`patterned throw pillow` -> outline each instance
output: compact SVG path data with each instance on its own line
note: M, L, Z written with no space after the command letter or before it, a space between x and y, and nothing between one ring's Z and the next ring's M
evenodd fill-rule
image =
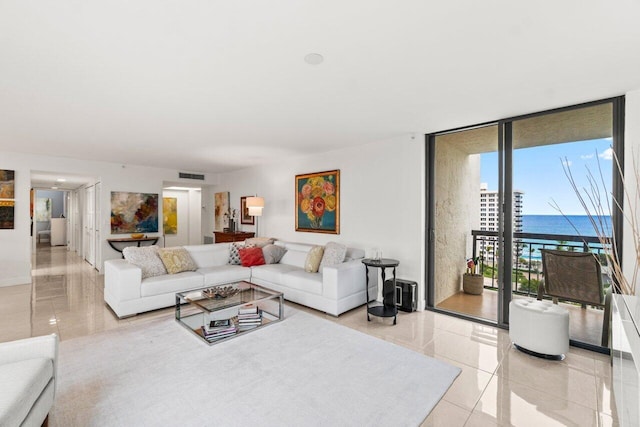
M135 247L127 247L123 249L123 256L128 262L139 267L142 271L142 279L167 274L165 267L158 255L158 246Z
M307 272L314 273L318 272L319 266L323 256L324 250L323 246L314 246L308 253L305 262L305 271Z
M229 262L227 262L231 265L241 265L241 263L240 256L238 251L246 246L242 243L231 243L230 247L229 256Z
M336 265L342 263L345 259L347 248L345 245L338 243L334 242L330 242L325 245L324 252L321 263L320 262L320 267Z
M253 245L253 246L261 248L267 245L272 244L274 243L275 239L271 238L261 237L255 237L253 238L249 238L244 241L245 245Z
M158 250L158 254L169 274L174 274L186 271L193 271L197 270L197 266L186 249L182 247L176 247L172 248L163 248Z
M263 247L262 250L266 265L267 264L274 264L279 263L282 258L286 252L286 250L284 247L270 244Z
M263 250L259 247L246 247L238 250L241 261L241 266L247 267L256 266L265 264L265 260L263 256Z

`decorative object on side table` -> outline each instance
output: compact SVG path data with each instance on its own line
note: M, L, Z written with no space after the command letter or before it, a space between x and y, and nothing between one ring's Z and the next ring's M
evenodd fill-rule
M483 293L484 285L484 279L483 275L477 273L479 266L479 262L481 259L481 257L476 257L467 259L467 270L463 276L463 291L468 294L476 295L480 295Z

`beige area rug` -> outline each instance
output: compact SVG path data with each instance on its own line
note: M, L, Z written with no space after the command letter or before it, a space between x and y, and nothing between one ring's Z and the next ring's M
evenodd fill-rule
M127 327L62 342L60 346L57 395L50 419L51 426L417 426L423 421L444 394L460 372L458 368L407 349L303 312L293 311L281 322L213 346L208 346L170 318Z

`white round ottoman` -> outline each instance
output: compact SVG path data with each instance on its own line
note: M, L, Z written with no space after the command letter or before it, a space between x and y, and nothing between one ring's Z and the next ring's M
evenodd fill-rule
M509 333L511 341L520 349L541 357L560 356L569 351L569 311L548 301L541 301L530 299L515 299L510 302L509 309Z

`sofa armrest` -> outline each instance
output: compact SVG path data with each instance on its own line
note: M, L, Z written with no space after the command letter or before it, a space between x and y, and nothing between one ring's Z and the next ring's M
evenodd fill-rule
M141 297L141 279L142 273L140 268L122 259L105 260L105 292L111 295L119 301L124 301L133 299L137 299Z
M0 364L4 364L16 362L24 360L39 358L47 358L53 360L53 374L55 379L57 375L58 344L59 342L57 334L51 334L49 335L41 336L23 339L4 343L0 343Z
M337 300L345 297L365 290L366 284L365 268L360 259L348 261L334 266L325 266L322 271L323 279L323 296L328 298ZM377 275L371 275L369 283L370 288L377 287Z

